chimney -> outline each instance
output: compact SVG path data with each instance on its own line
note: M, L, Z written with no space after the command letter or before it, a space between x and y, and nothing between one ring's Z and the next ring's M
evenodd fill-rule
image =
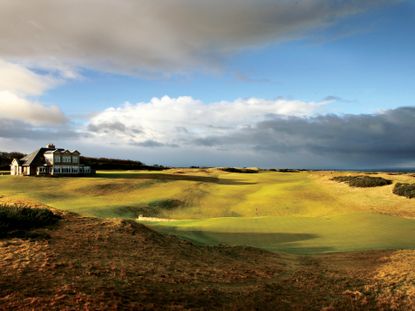
M54 144L48 144L47 143L46 148L52 149L56 149Z

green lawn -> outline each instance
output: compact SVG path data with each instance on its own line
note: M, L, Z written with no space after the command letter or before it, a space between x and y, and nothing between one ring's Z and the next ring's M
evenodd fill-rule
M368 213L354 213L350 214L328 217L300 217L290 216L238 217L214 218L199 220L189 220L146 223L151 227L159 231L180 236L198 243L213 245L223 243L231 245L244 245L258 247L273 251L281 251L295 253L313 253L350 251L376 249L415 248L415 220L407 219L395 216L391 216Z
M210 244L223 243L256 246L275 251L285 251L301 253L391 248L414 248L415 201L392 194L393 185L373 188L352 188L347 185L331 181L331 177L349 173L329 172L309 172L291 173L263 172L256 174L229 173L214 169L173 169L159 172L141 171L115 172L99 172L95 177L71 178L45 178L10 176L0 176L0 200L12 202L18 200L39 202L61 209L76 212L86 216L135 218L140 215L178 220L171 222L149 223L156 230L177 234L195 241ZM408 175L397 175L377 174L397 182L415 182L415 178Z

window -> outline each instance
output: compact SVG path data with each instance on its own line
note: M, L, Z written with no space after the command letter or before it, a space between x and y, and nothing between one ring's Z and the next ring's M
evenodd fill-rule
M73 164L74 163L78 163L79 161L79 160L78 156L73 156L72 159Z
M61 161L61 157L58 155L56 156L55 157L55 162L60 162Z

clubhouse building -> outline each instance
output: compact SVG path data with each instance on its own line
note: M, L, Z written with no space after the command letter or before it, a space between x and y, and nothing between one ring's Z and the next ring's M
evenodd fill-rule
M91 167L80 164L80 152L76 150L71 151L55 147L53 144L49 144L45 147L43 147L20 159L13 159L11 166L11 175L34 176L70 176L89 175L93 174Z

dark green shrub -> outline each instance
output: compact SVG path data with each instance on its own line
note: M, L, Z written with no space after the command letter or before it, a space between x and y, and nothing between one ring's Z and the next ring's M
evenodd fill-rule
M349 186L354 187L372 187L383 186L392 184L392 181L381 177L373 177L360 175L358 176L338 176L331 179L338 182L343 182L349 184Z
M245 168L240 168L229 167L225 168L221 168L222 171L238 173L258 173L258 170Z
M24 157L26 155L18 152L9 152L11 153L4 152L0 152L0 171L4 170L5 171L10 171L10 164L14 158L20 159Z
M38 208L32 208L25 206L18 206L0 205L0 237L9 236L11 232L15 232L18 236L22 236L26 229L27 230L43 227L54 224L58 221L61 217L55 214L48 209Z
M287 173L297 173L305 171L308 171L305 169L280 169L270 168L272 169L268 169L268 171L276 172Z
M85 157L81 156L81 163L91 166L92 169L97 170L146 170L159 171L164 170L169 168L159 165L146 165L139 161L128 160L105 158L99 158Z
M393 191L393 193L397 195L402 196L409 198L415 198L415 184L401 183L397 183L394 188Z

